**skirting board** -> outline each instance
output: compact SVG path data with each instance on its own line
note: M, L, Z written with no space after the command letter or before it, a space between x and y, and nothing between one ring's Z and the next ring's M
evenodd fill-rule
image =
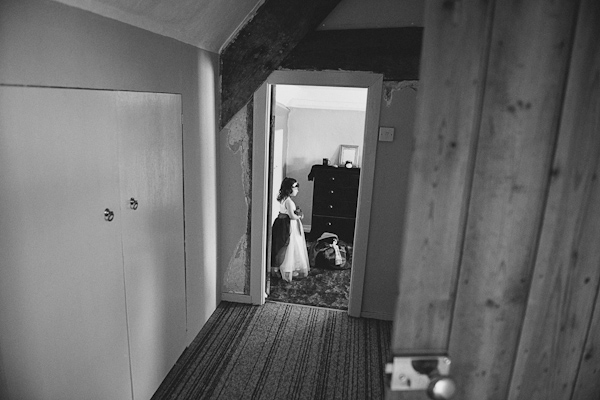
M221 299L223 301L234 302L239 303L252 304L252 299L250 295L234 293L222 292Z
M363 311L363 312L359 313L362 318L367 318L376 319L380 320L393 321L393 316L392 314Z

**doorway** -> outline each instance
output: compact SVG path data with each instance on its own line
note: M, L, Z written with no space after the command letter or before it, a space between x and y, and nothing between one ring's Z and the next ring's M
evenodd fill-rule
M297 85L278 84L272 86L269 170L269 183L267 239L266 248L267 265L270 265L272 227L280 212L280 205L277 198L283 177L295 178L300 188L292 200L305 214L301 221L306 239L306 248L309 255L310 267L308 276L288 282L280 278L280 274L272 271L266 276L266 291L268 300L343 310L348 310L355 224L362 157L364 143L367 88L357 87Z
M271 194L269 188L269 179L271 175L269 159L271 109L273 90L277 85L319 86L365 88L367 93L364 127L364 139L363 148L360 154L360 181L358 193L350 288L350 298L348 304L348 313L352 316L360 316L369 227L371 198L372 193L382 84L382 75L369 73L329 71L325 72L303 71L275 71L255 94L254 101L253 167L252 186L253 199L252 206L251 272L250 287L251 301L255 304L263 304L266 298L266 274L268 258L266 252L268 237L268 226L270 222L269 201Z

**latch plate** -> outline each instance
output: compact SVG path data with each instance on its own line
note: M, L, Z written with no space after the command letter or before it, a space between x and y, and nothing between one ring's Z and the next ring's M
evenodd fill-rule
M429 375L416 371L414 365L425 364L437 365L437 370L441 376L445 376L449 375L451 360L446 356L415 356L413 357L394 357L393 362L386 364L385 372L391 375L390 386L392 391L404 391L427 390L429 384L431 380Z

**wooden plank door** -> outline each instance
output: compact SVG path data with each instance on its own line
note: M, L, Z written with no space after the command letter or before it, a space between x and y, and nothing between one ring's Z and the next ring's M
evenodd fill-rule
M0 382L0 399L130 399L131 394L121 247L117 146L114 98L110 92L85 90L18 87L0 87L0 286ZM113 222L104 221L104 208L110 208L115 214Z
M596 22L600 17L600 6L593 0L551 2L536 0L525 2L427 2L422 71L423 91L420 98L406 238L403 247L399 295L392 348L395 353L447 353L453 361L452 371L458 385L457 399L579 399L600 397L598 374L600 363L593 350L598 343L598 300L600 252L597 245L600 222L600 190L598 183L600 152L600 32ZM426 399L425 392L390 392L387 398Z
M575 33L554 158L551 168L548 194L523 325L510 385L509 399L570 399L579 400L600 398L600 358L595 352L600 342L600 300L599 296L600 268L600 181L600 63L600 1L586 0L581 2Z
M151 93L119 92L117 96L117 110L119 131L120 204L123 211L122 225L128 324L131 352L131 364L134 399L145 400L151 397L185 348L186 328L186 302L183 213L183 185L181 99L180 95ZM136 203L131 205L132 197Z

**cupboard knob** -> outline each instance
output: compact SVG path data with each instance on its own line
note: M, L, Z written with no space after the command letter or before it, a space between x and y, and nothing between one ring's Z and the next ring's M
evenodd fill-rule
M107 208L106 208L104 212L104 219L109 222L113 220L114 218L114 212Z
M130 208L134 210L137 210L138 206L138 204L137 200L136 200L132 197L130 200Z
M334 208L333 205L329 205L329 208L332 209Z

